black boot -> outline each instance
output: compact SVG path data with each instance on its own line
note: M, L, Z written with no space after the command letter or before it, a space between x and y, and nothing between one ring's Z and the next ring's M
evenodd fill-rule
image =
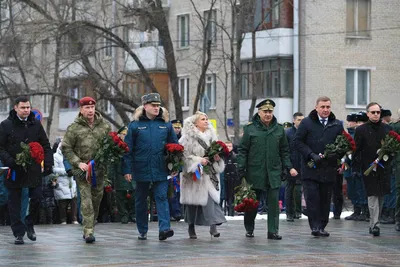
M386 224L388 213L388 209L384 207L382 210L382 211L381 215L379 219L381 223Z
M357 219L357 221L365 221L366 219L366 212L367 214L366 208L368 207L362 206L361 208L361 212Z
M350 216L345 217L345 220L358 220L359 215L360 217L361 211L361 207L357 206L355 206L354 209L353 215L352 213Z
M382 224L395 224L395 220L394 216L395 212L395 209L387 209L386 219L385 221L381 221Z

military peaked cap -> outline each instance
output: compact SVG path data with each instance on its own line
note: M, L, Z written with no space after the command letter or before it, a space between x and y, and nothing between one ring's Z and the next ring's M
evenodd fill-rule
M268 110L273 111L275 106L276 105L274 101L270 99L267 99L262 101L256 106L258 109L259 110Z

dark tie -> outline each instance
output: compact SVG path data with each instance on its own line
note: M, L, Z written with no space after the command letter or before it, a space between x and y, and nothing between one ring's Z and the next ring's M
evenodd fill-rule
M320 120L322 125L325 126L326 119L324 118L323 118Z

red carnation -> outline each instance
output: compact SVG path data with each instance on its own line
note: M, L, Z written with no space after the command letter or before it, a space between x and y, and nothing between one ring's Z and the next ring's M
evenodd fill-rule
M28 144L30 148L30 153L32 158L37 164L41 164L41 163L44 159L44 150L42 146L37 142L32 142Z
M230 155L229 154L229 150L224 142L220 141L216 141L217 144L221 146L226 156Z
M108 193L113 191L112 187L110 185L106 185L108 186L105 186L105 192Z
M127 199L131 199L132 195L129 193L127 193L126 196Z

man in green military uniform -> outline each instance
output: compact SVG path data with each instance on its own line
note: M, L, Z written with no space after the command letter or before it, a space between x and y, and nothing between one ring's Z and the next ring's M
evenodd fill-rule
M88 163L93 159L102 140L111 130L109 125L95 109L96 101L90 97L84 97L79 101L80 111L74 122L69 126L63 139L63 154L72 166L72 171L80 190L81 198L81 211L83 219L82 225L83 225L84 236L86 243L92 243L95 241L94 232L95 221L98 215L100 203L103 197L104 177L104 172L101 167L96 165L96 184L89 183L86 179L86 173L88 170Z
M245 126L243 136L239 145L238 164L239 173L244 176L250 185L251 183L259 201L262 190L266 190L268 197L268 239L279 240L283 238L278 234L279 222L279 189L281 185L281 178L282 170L287 170L291 176L295 176L299 173L292 167L289 156L289 148L288 143L283 126L279 124L273 114L275 105L274 101L267 99L257 104L258 113L253 116L252 122ZM257 213L257 209L250 212L245 212L244 219L244 224L246 231L246 237L254 237L254 221Z
M397 155L395 161L395 166L396 186L396 198L395 217L395 221L396 225L395 227L396 231L400 231L400 153L397 153ZM396 122L392 124L393 130L400 134L400 110L399 108L398 113L399 118L398 118L397 122Z
M136 186L135 180L130 182L126 181L122 173L123 161L123 157L119 162L113 163L108 167L108 178L112 181L115 192L116 204L121 223L126 224L131 221L136 223L135 214L134 193ZM125 125L117 131L119 137L124 141L126 134L127 136L128 129Z

